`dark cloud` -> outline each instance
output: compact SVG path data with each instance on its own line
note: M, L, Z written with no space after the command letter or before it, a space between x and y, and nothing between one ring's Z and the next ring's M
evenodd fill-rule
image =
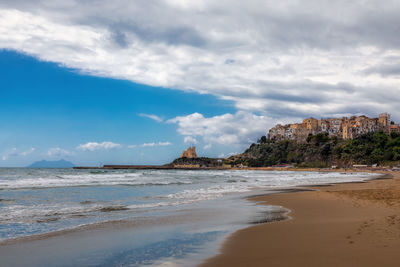
M200 47L205 45L206 41L199 32L192 28L184 26L164 28L162 27L153 27L157 25L141 25L135 22L128 23L124 23L123 22L110 24L110 29L114 34L114 39L117 43L123 47L129 46L128 36L132 34L135 38L139 38L141 41L155 43L164 43L170 45L188 45L196 47ZM103 22L104 25L101 25L101 27L109 27L108 23ZM121 45L121 38L122 42L123 45ZM98 18L97 21L101 21Z
M366 113L370 115L384 111L391 111L400 118L400 112L396 111L399 99L398 78L400 74L400 6L397 1L356 1L300 0L287 1L265 0L235 1L198 1L140 0L136 1L120 0L52 1L2 0L0 6L13 13L15 9L26 13L11 14L20 18L20 22L5 20L0 27L4 33L0 38L0 48L14 49L93 74L127 79L136 82L182 90L188 90L216 95L222 98L232 100L238 109L259 113L271 117L295 118L308 116L356 113Z
M225 64L232 64L236 61L233 59L226 59L225 62Z
M384 64L376 66L371 67L364 70L363 73L369 75L374 74L378 74L382 76L383 77L394 77L399 78L400 76L400 63L394 64L389 64L391 63L387 64Z
M309 103L315 103L328 102L332 100L332 93L337 94L344 94L351 95L363 88L358 88L352 84L343 82L332 85L327 83L309 81L308 79L304 81L291 82L277 81L264 81L255 83L249 82L248 90L240 90L240 89L233 91L229 90L231 96L247 98L247 97L265 99L277 100L290 102ZM227 94L228 92L224 90L220 94ZM252 88L259 88L259 90L252 90Z
M111 2L103 0L79 1L63 1L51 2L42 0L38 1L18 0L2 0L0 7L14 8L50 17L59 21L80 23L89 26L94 25L114 29L117 43L120 44L120 37L127 32L133 33L144 41L151 42L163 42L174 45L184 44L199 47L207 45L211 47L232 47L246 44L247 40L240 40L241 35L246 34L257 42L257 46L264 46L268 50L312 48L328 50L343 48L349 48L361 45L374 45L384 48L397 48L400 44L399 36L400 32L400 7L396 1L385 1L384 5L376 1L286 1L281 2L282 8L276 8L271 1L259 1L233 2L229 5L225 3L215 4L208 4L209 8L202 10L180 8L161 0L145 1L132 1L120 0ZM225 33L225 38L209 38L211 34ZM126 46L126 39L122 38L122 43Z
M122 48L124 48L128 46L128 42L126 36L123 32L116 30L113 35L113 40Z

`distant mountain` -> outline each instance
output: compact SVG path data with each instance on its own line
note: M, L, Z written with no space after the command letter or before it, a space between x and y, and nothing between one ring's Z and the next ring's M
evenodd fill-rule
M56 161L49 161L43 160L41 161L37 161L28 166L28 168L70 168L74 167L74 164L70 162L63 159Z

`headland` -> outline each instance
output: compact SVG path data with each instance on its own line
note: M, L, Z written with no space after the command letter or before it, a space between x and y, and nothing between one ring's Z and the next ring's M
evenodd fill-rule
M226 169L263 167L274 168L329 168L360 168L373 170L393 168L400 168L400 125L392 121L389 113L381 113L378 118L370 118L364 115L339 118L321 119L307 118L301 123L288 124L283 126L279 124L269 130L267 134L259 138L257 142L252 144L242 153L225 158L219 158L199 157L196 152L196 147L192 146L182 152L180 157L167 164L161 165L107 165L93 168L116 169ZM78 169L88 169L94 167L74 167Z

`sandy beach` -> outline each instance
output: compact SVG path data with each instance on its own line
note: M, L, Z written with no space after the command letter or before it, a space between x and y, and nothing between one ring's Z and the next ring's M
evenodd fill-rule
M374 180L361 183L364 179L376 177L352 171L336 170L332 173L317 170L298 172L270 171L260 170L227 172L179 172L179 176L173 175L169 179L188 177L203 177L203 183L197 185L203 197L210 185L207 181L219 181L218 186L232 190L233 185L264 189L229 195L221 198L178 207L170 212L166 211L159 216L149 213L144 216L134 216L138 211L106 203L99 213L98 208L86 217L106 216L126 214L127 219L93 222L76 227L44 232L39 234L17 236L0 242L1 266L141 266L153 264L157 266L195 266L210 258L204 265L219 266L345 266L345 262L353 266L375 266L379 263L389 266L397 266L398 238L400 234L399 219L396 213L400 203L400 178ZM65 187L61 190L71 193L89 194L94 190L112 189L118 201L127 187ZM53 192L60 193L58 188L43 189L31 192L34 197ZM283 219L285 210L292 219L261 224L251 223ZM57 222L64 222L60 219L46 224L32 223L32 227L44 225L44 227L54 226ZM339 181L353 181L353 183L337 184L332 186L320 185ZM131 187L128 194L135 196L135 189L144 190L143 186ZM158 204L161 186L157 186L154 196ZM87 207L88 201L88 197L83 197L78 203ZM276 189L288 185L286 193L277 193ZM186 187L180 183L175 190L182 192ZM19 190L10 190L10 194L18 194ZM260 179L268 186L260 186ZM257 205L245 199L250 197ZM8 196L9 201L19 198ZM284 207L267 207L264 204ZM65 179L59 179L58 182L63 183ZM49 217L47 210L44 219ZM115 180L115 174L109 178ZM276 187L271 190L271 183ZM86 218L84 213L79 218ZM214 257L219 251L223 253ZM144 179L149 178L143 173ZM197 193L198 189L190 192ZM152 190L147 195L151 196Z
M355 183L337 184L332 186L310 187L316 191L310 191L261 196L250 199L261 204L277 205L290 209L290 219L284 221L261 224L238 231L231 235L225 242L221 249L220 254L206 261L200 266L399 266L400 258L400 173L388 173L387 179L372 180L364 183Z

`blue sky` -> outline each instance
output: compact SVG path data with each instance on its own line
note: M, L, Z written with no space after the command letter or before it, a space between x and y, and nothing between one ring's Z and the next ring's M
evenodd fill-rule
M99 163L150 164L168 163L191 143L184 143L184 137L178 134L176 124L159 122L144 115L149 114L157 115L164 121L174 117L199 112L208 117L235 111L231 102L217 99L213 96L141 85L129 81L97 77L81 74L76 70L61 67L54 63L40 61L32 57L15 52L2 50L0 54L0 71L2 75L0 82L0 151L8 158L0 162L1 166L24 166L35 160L64 158L78 164L98 165ZM121 145L121 147L91 151L83 151L76 148L80 145L90 142L101 143L106 141ZM199 154L217 156L228 149L211 149L204 151L199 143ZM47 154L51 148L61 148L55 155ZM172 144L158 146L159 142L163 143L168 142ZM146 143L150 145L141 148ZM151 143L157 144L151 147ZM127 148L134 145L137 147Z
M182 0L121 0L117 1L97 0L76 1L70 0L0 0L0 166L24 166L36 160L65 158L79 165L97 165L101 163L115 163L156 164L169 162L191 143L195 143L201 156L225 156L242 151L276 123L296 122L307 117L338 117L364 114L373 118L383 112L391 112L393 121L400 122L400 43L398 26L400 22L400 6L397 0L378 1L282 0L215 1L211 0L188 1Z

